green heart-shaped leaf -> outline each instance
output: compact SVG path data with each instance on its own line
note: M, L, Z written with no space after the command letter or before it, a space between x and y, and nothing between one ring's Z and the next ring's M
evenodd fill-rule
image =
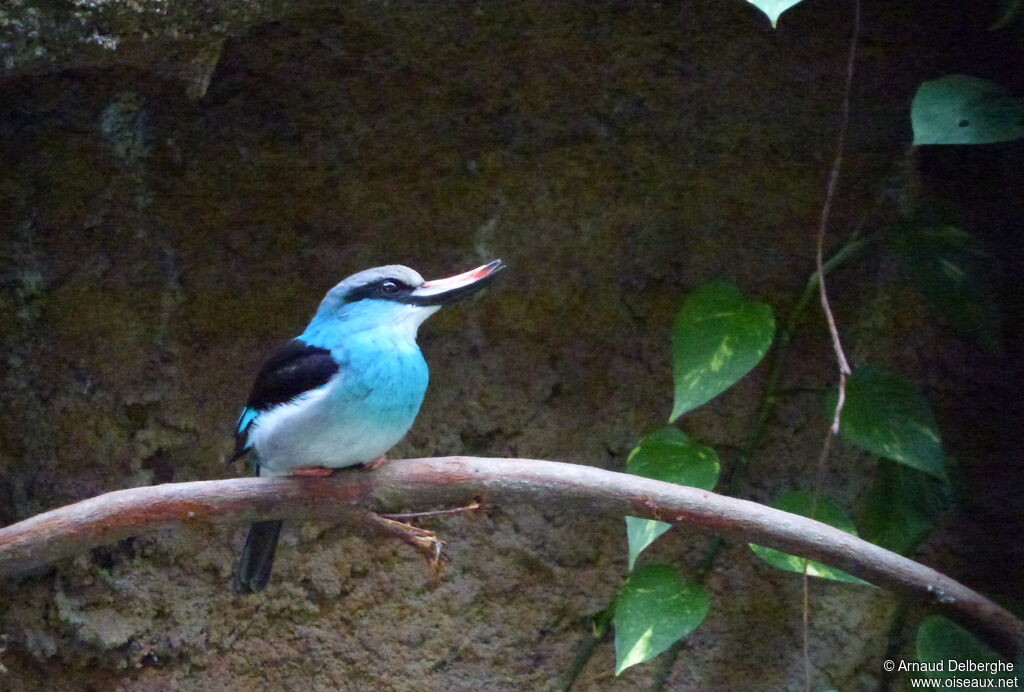
M703 620L709 610L710 598L707 590L702 584L684 582L671 566L654 564L641 567L628 577L616 601L614 620L615 626L616 676L630 666L649 660L695 629Z
M801 2L801 0L748 0L748 2L756 7L764 13L769 19L773 28L776 27L778 19L782 13Z
M663 426L645 435L627 459L626 469L629 473L653 479L710 490L714 488L718 481L720 466L719 458L713 448L693 442L684 432L672 426Z
M911 117L914 135L914 145L951 144L983 144L1010 141L1024 137L1024 101L1012 97L997 84L971 76L955 74L922 83L915 94L911 108Z
M863 538L895 552L906 554L931 532L937 518L952 505L951 491L946 483L913 468L880 458L874 482L865 499L861 522Z
M940 479L945 479L942 446L933 412L927 398L913 382L899 374L879 367L865 366L854 371L847 381L846 402L842 412L840 430L843 438L867 451L928 473ZM829 414L834 410L837 394L833 391L827 398L826 406Z
M771 309L763 303L746 299L734 284L716 282L699 286L684 302L676 319L673 332L673 363L675 395L670 422L716 396L740 379L762 359L770 346L775 330L775 324Z
M844 510L831 501L821 498L815 504L810 493L795 490L784 493L771 505L777 509L812 518L856 536L857 532L852 522ZM807 573L812 576L851 583L866 583L858 578L832 567L771 548L753 544L749 544L756 555L770 564L780 569L802 574L807 562ZM812 504L815 508L812 517Z
M670 529L672 525L662 521L646 519L632 516L625 516L628 546L628 563L630 571L634 568L636 560L642 551L659 537Z
M961 333L976 339L994 353L1001 351L1000 316L999 303L989 279L993 261L980 242L972 235L954 226L898 227L888 237L888 242L896 260L944 319Z
M1008 685L1000 680L1016 679L1020 672L1015 665L1013 671L1006 671L1006 664L999 656L967 630L941 616L934 615L923 618L918 628L916 642L918 662L927 663L943 663L943 671L911 673L914 677L948 680L955 683L957 689L985 687L989 683L971 682L994 680L994 687L1017 687L1016 683ZM951 661L989 667L989 670L949 670ZM939 686L930 689L954 689L954 686ZM1002 662L1002 671L993 673L989 671L995 670Z
M673 426L664 426L646 435L632 452L627 460L626 469L629 473L658 480L710 490L714 488L718 481L720 466L719 458L712 448L692 442L683 432ZM626 517L627 535L629 550L629 569L633 568L640 553L671 527L669 523L634 517Z

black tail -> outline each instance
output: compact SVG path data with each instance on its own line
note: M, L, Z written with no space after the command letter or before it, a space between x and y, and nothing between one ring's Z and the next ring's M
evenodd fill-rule
M233 591L237 594L255 593L264 589L269 581L282 522L276 520L257 522L250 525L245 544L240 555L233 582Z

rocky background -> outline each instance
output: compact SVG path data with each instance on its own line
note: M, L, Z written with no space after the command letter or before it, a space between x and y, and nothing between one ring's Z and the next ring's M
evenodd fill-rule
M263 357L304 325L326 288L358 269L397 261L438 278L500 256L510 269L485 297L438 314L420 332L433 381L417 425L392 456L470 454L558 459L620 470L640 433L664 421L672 403L668 342L673 315L686 291L711 278L731 278L783 316L813 269L813 238L836 136L851 15L849 2L809 1L784 15L778 30L741 0L560 3L102 0L67 3L15 0L0 7L0 517L4 524L114 488L241 475L245 468L224 466L233 420ZM198 528L141 536L0 585L0 690L555 690L590 633L590 617L611 600L626 570L623 522L543 507L492 507L484 516L437 520L453 559L435 582L411 550L314 523L287 529L271 586L261 596L234 597L227 586L243 530ZM997 10L957 2L867 0L847 156L831 234L836 244L858 223L885 224L924 190L961 199L994 254L993 274L1009 299L1008 354L1019 346L1021 147L908 153L910 99L921 80L959 71L1022 87L1021 50L987 28ZM888 365L918 377L930 394L967 497L915 556L992 595L1018 592L1024 569L1021 535L1019 362L990 356L941 325L883 254L871 253L834 276L833 300L851 359ZM669 673L666 689L802 690L800 579L758 562L744 545L725 551L711 577L713 609ZM819 402L835 371L823 322L816 313L800 328L777 417L738 494L766 502L783 488L809 487L825 423ZM822 689L877 690L887 647L905 646L905 633L888 633L896 600L879 590L812 583L812 666ZM686 431L717 447L726 464L748 432L764 369L684 420ZM649 686L658 663L612 675L614 652L606 640L582 670L575 690L631 690ZM830 497L850 506L871 482L873 459L840 444L825 481ZM703 550L705 537L678 529L660 540L652 554L687 568Z

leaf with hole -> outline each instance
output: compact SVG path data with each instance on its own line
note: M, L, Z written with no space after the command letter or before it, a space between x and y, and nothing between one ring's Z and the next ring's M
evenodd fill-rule
M710 599L708 591L702 584L686 582L669 565L653 564L643 566L632 573L625 582L616 601L614 620L615 627L616 675L631 666L649 660L695 629L704 619L709 609Z
M945 320L959 332L975 339L994 354L1002 350L1000 328L1001 318L998 301L990 280L993 265L992 258L974 236L954 226L944 226L895 228L888 236L888 244L895 258L901 267Z
M811 493L795 490L784 493L772 504L774 508L803 516L812 518L856 536L857 532L852 522L844 510L834 503L820 496L815 504ZM851 583L866 584L863 580L832 567L771 548L753 544L749 544L756 555L773 566L783 570L802 574L807 562L807 573L812 576ZM812 517L812 506L814 510Z
M629 473L658 480L710 490L717 484L720 466L719 459L713 448L692 442L682 431L671 426L665 426L646 435L632 452L627 460L626 469ZM636 559L644 549L671 527L669 523L635 517L626 517L627 534L629 550L629 568L633 569Z
M942 446L933 412L927 398L913 382L902 375L879 367L865 366L854 371L847 381L846 402L842 412L840 432L844 439L865 450L882 457L910 466L940 479L946 479ZM827 398L826 409L830 414L834 410L837 394L834 390Z
M764 356L771 344L776 329L771 309L763 303L745 298L735 284L715 282L700 286L685 300L676 318L673 333L673 367L675 387L674 403L670 421L712 399L747 374Z
M898 553L905 554L909 552L932 531L938 517L952 506L952 491L946 483L913 468L885 459L880 459L873 484L866 496L861 517L862 534L866 540Z
M756 7L764 13L769 19L773 28L777 27L777 22L782 13L800 3L802 0L748 0L748 2Z
M1012 141L1024 137L1024 101L1009 95L1002 87L989 81L965 75L955 74L922 83L915 94L911 108L911 117L914 136L914 145L985 144Z

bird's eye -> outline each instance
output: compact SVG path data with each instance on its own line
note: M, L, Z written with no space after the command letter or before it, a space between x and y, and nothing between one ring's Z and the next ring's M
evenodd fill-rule
M399 289L399 285L396 281L390 280L385 280L381 285L381 292L386 295L391 295L397 293Z

